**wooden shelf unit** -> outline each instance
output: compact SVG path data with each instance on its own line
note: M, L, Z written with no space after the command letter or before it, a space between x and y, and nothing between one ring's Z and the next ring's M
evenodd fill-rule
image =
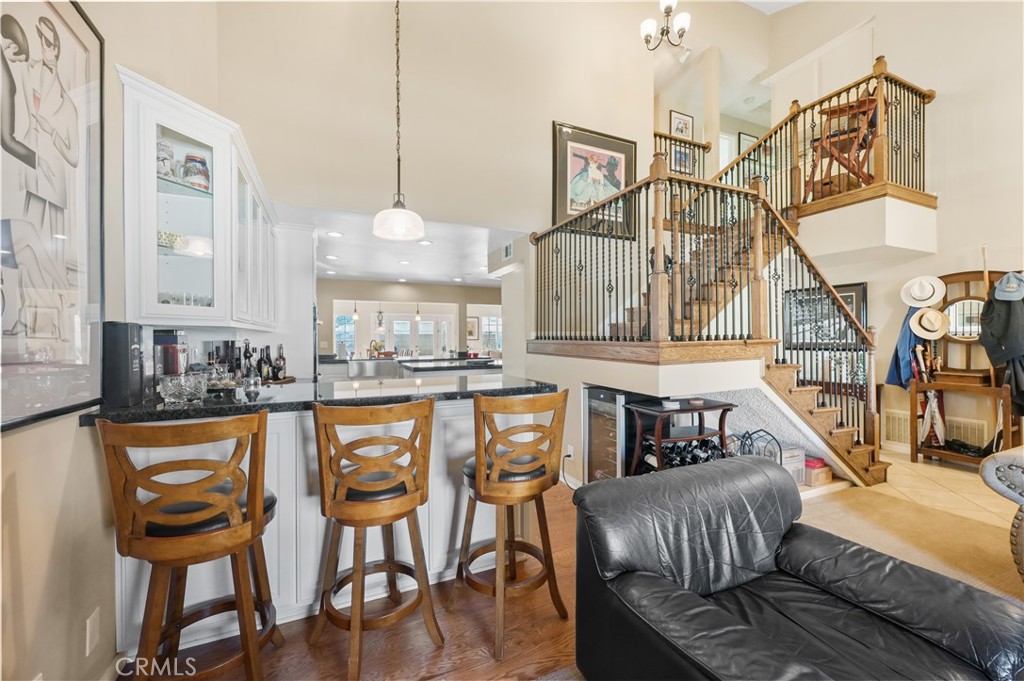
M984 457L975 457L939 448L918 445L918 429L917 406L919 393L930 390L966 392L989 397L995 400L1002 399L1001 406L1003 421L1003 438L1004 448L1009 448L1014 441L1013 434L1017 429L1013 425L1010 385L997 387L941 382L921 383L913 378L909 389L911 413L910 424L910 461L917 464L919 455L934 456L946 460L977 465L982 461Z

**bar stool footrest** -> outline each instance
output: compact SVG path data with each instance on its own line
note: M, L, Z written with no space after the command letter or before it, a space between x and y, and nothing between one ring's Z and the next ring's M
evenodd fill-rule
M412 614L422 601L422 593L417 589L409 600L404 600L388 610L370 615L364 615L362 621L362 630L374 630L388 626ZM336 607L330 597L325 594L323 598L325 612L328 618L334 625L346 630L351 629L351 616ZM389 564L385 559L365 564L365 576L389 572ZM331 592L335 595L353 582L353 571L350 567L341 574ZM397 561L392 564L395 572L416 579L416 572L412 565L401 561Z
M548 573L542 548L521 540L516 540L506 544L506 556L513 548L516 553L526 554L534 558L540 564L540 571L527 577L518 577L514 579L508 579L505 583L505 590L510 595L520 595L531 592L537 589L547 581ZM479 593L493 597L497 594L493 574L489 577L483 577L473 572L472 563L484 555L497 552L495 541L491 541L471 551L463 568L465 583ZM499 569L496 564L495 570Z

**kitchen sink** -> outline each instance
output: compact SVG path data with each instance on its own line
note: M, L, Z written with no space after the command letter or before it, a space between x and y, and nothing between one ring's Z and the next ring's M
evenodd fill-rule
M354 359L348 361L348 375L350 380L367 379L389 379L398 378L403 374L400 364L392 359Z

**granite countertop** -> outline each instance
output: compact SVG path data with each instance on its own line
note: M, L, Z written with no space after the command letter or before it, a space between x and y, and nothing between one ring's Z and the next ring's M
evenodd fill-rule
M210 395L200 403L190 403L179 406L165 404L162 399L151 400L134 407L101 407L96 411L80 415L80 426L93 426L97 417L120 423L149 422L232 416L266 410L273 412L286 412L310 410L314 401L329 405L364 406L406 402L430 395L441 401L467 399L476 393L493 396L507 396L552 393L558 391L555 384L499 374L478 374L480 375L333 382L323 381L316 383L306 380L284 385L264 386L255 402L248 402L240 389L222 396Z

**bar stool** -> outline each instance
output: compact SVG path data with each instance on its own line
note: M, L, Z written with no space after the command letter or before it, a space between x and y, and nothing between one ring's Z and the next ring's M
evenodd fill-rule
M357 679L360 674L363 630L371 630L390 625L409 615L419 606L428 632L436 646L444 646L444 638L435 616L416 509L427 501L434 397L409 403L368 407L337 407L313 404L320 477L322 514L330 521L331 531L322 584L319 612L309 640L311 646L318 641L327 621L350 632L348 679ZM365 576L384 572L387 576L388 597L396 606L373 616L364 615ZM374 435L343 440L338 427L386 426L393 433L395 423L412 422L408 436ZM406 518L413 555L413 565L396 560L393 523ZM383 530L384 559L366 564L366 528L378 526ZM353 567L338 575L338 561L343 527L354 527ZM398 573L413 577L419 586L415 596L404 602L397 586ZM353 587L349 614L336 609L331 597L350 583Z
M449 599L449 608L454 607L461 581L480 593L495 597L495 624L494 659L503 660L505 595L519 595L531 592L547 582L551 598L559 617L567 620L568 614L558 591L542 493L556 484L559 478L561 448L568 390L559 393L526 397L487 397L474 394L475 438L475 455L463 464L463 482L470 492L456 576ZM470 552L470 542L477 501L497 506L495 540ZM515 539L514 506L535 501L542 547ZM498 415L537 415L551 412L549 423L528 423L499 429L496 419ZM491 552L495 552L495 568L493 579L475 574L471 568L472 562ZM541 564L540 572L529 576L517 574L516 551L533 557Z
M272 492L264 490L265 451L267 411L254 414L200 423L165 425L116 424L100 418L96 423L105 456L112 495L119 554L150 562L151 572L136 660L147 661L134 667L135 675L147 677L154 668L176 669L162 662L177 658L181 629L209 617L233 610L237 611L242 650L189 677L195 679L207 678L244 664L247 680L263 679L259 651L270 639L279 647L285 641L277 626L262 540L266 525L274 516L277 500ZM230 556L235 595L227 598L206 602L184 612L185 590L188 566ZM207 445L235 440L227 460L191 458L161 462L138 468L129 456L129 447L150 449ZM166 475L195 478L196 472L204 475L186 482L167 481ZM263 628L257 632L255 618L258 611ZM254 600L250 569L257 593ZM248 454L247 472L241 467Z

